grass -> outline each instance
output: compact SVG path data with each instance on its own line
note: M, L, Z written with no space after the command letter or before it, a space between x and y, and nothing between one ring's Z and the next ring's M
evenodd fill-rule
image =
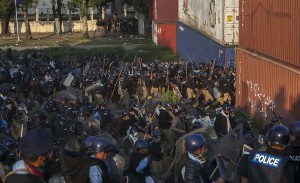
M143 44L141 45L148 44L153 44L152 40L149 38L143 36L123 35L121 36L105 36L96 38L89 40L83 41L78 45L114 45L131 44Z
M55 59L69 58L70 57L77 58L76 61L81 57L86 57L91 58L93 55L98 54L104 55L109 58L113 58L116 54L122 59L129 62L133 61L136 55L142 58L143 62L152 61L158 58L165 58L160 61L168 61L171 59L178 59L178 55L173 54L169 48L162 47L158 47L154 45L148 46L140 46L135 48L131 50L126 50L121 46L108 47L88 49L70 47L66 46L61 47L57 47L43 48L43 52L47 53L50 58ZM28 54L32 53L35 49L27 49L20 51L14 50L14 54L13 52L14 59L17 59L20 55L24 54Z
M79 45L116 45L131 44L144 45L153 44L151 38L146 36L128 35L106 35L99 37L95 37L94 32L89 32L90 39L86 39L82 38L82 33L65 33L59 36L52 33L45 33L33 34L33 40L26 40L25 34L21 34L20 37L21 41L17 42L17 37L16 35L1 37L0 47L35 47L48 46L50 47L64 45L72 46Z

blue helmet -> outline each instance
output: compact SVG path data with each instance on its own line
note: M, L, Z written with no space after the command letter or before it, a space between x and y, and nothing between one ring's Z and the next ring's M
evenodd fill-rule
M280 118L276 116L273 116L271 119L272 124L273 123L275 123L279 122Z
M136 127L131 127L130 130L130 134L133 134L139 131L138 130Z
M185 141L185 147L186 151L190 153L194 153L196 151L201 147L205 145L206 145L206 141L204 137L202 136L204 135L198 134L192 134L188 136Z
M268 135L268 139L269 143L276 145L285 146L289 145L290 138L289 137L289 129L286 127L282 125L275 125L270 131Z
M156 137L160 136L161 134L159 129L153 131L153 136Z
M149 147L147 141L142 139L140 139L136 141L134 147L137 149L144 148L148 148Z
M290 133L294 135L299 138L300 136L300 121L296 121L292 123L291 123L289 127Z
M92 145L92 144L97 137L94 136L91 136L87 137L84 141L84 148L86 149L91 147Z
M92 153L103 152L108 152L109 150L109 142L104 138L96 138L92 143L91 147L91 151Z

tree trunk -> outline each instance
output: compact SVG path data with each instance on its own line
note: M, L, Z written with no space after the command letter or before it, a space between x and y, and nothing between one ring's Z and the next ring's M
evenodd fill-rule
M1 36L9 35L10 34L9 29L9 17L1 17L2 21L1 22Z
M69 13L68 11L69 15L69 32L72 32L72 14L70 6L69 8Z
M61 13L62 5L62 0L57 0L57 13L59 24L59 28L57 28L58 30L58 34L61 35L62 33L62 24L63 18Z
M83 38L89 38L88 32L88 28L87 15L87 4L86 0L83 0L82 3L81 12L82 16L83 30Z
M52 8L53 15L54 21L54 33L57 34L58 30L57 31L56 21L57 15L55 5L56 7L56 1L55 0L51 0Z
M32 39L32 35L31 32L29 19L28 14L28 10L26 7L24 10L23 8L24 18L25 23L26 35L26 39L30 39L28 40Z

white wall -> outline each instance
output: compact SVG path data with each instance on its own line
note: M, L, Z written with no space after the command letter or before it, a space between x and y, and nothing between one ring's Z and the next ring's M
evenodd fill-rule
M52 21L49 22L49 24L45 21L41 21L37 22L35 21L31 21L30 24L31 32L34 33L54 33L54 22ZM62 30L64 32L68 32L71 28L73 32L81 32L82 28L82 22L80 21L72 21L71 27L69 27L69 22L67 21L63 21ZM88 20L88 27L89 31L93 31L97 28L96 21L97 20ZM25 23L23 22L19 22L19 32L24 33L26 32L25 25ZM16 27L14 22L10 22L9 25L9 29L11 33L16 33L15 29ZM0 25L0 31L1 29L1 23Z

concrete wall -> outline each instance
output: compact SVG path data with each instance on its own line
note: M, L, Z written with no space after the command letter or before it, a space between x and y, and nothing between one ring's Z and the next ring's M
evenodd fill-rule
M35 21L31 21L30 24L31 32L34 33L53 33L54 31L54 21L50 21L48 24L46 21L41 21L37 22ZM70 32L68 31L72 30L72 32L81 32L82 28L82 22L80 21L72 21L70 27L68 21L63 21L62 26L62 31L65 32ZM88 23L88 27L89 31L94 31L97 27L96 22L98 21L94 20L89 20ZM16 33L16 27L15 22L10 22L9 24L9 28L11 33ZM25 23L23 22L18 22L19 24L19 32L24 33L26 32L25 27ZM1 23L0 25L0 32L1 30Z

